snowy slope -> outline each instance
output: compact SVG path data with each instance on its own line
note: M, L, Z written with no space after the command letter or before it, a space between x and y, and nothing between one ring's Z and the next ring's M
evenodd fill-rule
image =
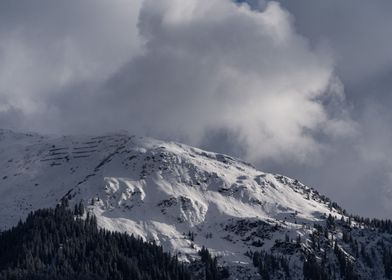
M33 134L22 134L0 129L0 224L3 229L15 224L32 210L45 207L52 207L62 199L67 198L72 205L82 200L90 212L96 215L100 226L115 231L123 231L140 236L149 241L155 241L167 250L178 254L182 260L189 261L197 256L197 251L203 246L208 247L213 254L219 256L223 264L236 263L246 267L250 261L245 252L262 249L268 250L287 235L294 240L298 235L306 237L312 230L314 223L324 223L327 215L331 214L340 220L342 212L332 207L329 200L297 181L280 175L268 174L257 170L248 164L225 155L208 152L181 144L120 134L113 134L93 137L85 136L52 137ZM249 268L250 273L256 273Z

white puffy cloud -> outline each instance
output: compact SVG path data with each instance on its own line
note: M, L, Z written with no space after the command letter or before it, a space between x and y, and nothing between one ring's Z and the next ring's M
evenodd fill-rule
M136 121L140 121L150 131L173 134L177 137L184 137L193 143L199 143L209 131L217 129L228 130L242 146L248 159L255 160L262 158L291 157L304 160L311 154L319 152L320 146L312 134L322 132L324 127L331 128L349 124L345 120L330 118L320 99L331 94L331 81L335 81L333 70L333 62L328 53L322 49L311 49L305 39L297 34L293 28L291 16L275 2L270 2L262 12L253 11L246 5L239 6L231 2L222 0L202 1L189 0L185 1L164 0L157 3L153 1L145 1L141 11L139 24L141 34L146 41L143 55L132 61L120 74L121 78L115 81L126 81L118 87L125 90L128 108L137 113Z
M42 33L49 38L29 40L27 32L5 33L11 39L6 42L18 47L1 47L0 59L9 61L4 64L14 68L13 75L0 65L0 96L9 101L0 108L12 108L13 115L18 111L22 112L21 126L52 132L91 132L126 129L138 134L177 139L200 146L212 131L228 131L249 160L277 159L281 160L292 159L305 161L319 153L322 146L317 135L340 137L352 130L352 125L340 107L330 110L324 101L332 99L342 99L342 89L334 86L337 80L334 74L334 62L329 52L321 47L316 49L310 47L306 39L295 32L291 15L275 2L269 2L263 11L251 10L247 4L240 5L226 0L143 0L140 10L137 1L116 0L112 6L103 1L80 13L82 19L76 24L67 21L59 23L60 29ZM54 18L50 17L43 22L52 22Z

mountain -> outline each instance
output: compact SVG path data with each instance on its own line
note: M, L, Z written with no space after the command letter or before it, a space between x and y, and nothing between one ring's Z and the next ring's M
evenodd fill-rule
M348 215L343 209L315 190L295 180L281 175L265 173L257 170L249 164L229 156L205 151L182 144L132 136L125 133L96 136L69 136L59 137L17 133L7 130L0 130L0 224L3 229L9 228L28 215L31 210L54 207L63 200L72 206L82 202L89 213L96 215L98 226L113 231L124 232L142 237L146 241L154 241L167 251L178 255L179 260L189 262L198 258L203 246L219 259L219 264L229 268L232 279L343 279L392 279L392 225L390 221L372 220Z

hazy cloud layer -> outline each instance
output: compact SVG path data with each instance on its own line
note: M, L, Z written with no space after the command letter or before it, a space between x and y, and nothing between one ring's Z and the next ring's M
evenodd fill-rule
M330 46L334 53L340 76L348 84L355 83L361 80L380 75L386 70L391 69L392 59L392 52L390 51L392 43L392 23L391 10L392 12L392 2L387 0L377 0L373 1L359 0L350 0L342 1L336 0L324 1L320 0L312 1L300 0L296 1L284 0L279 0L296 18L296 25L300 33L315 41L322 39Z
M42 130L52 130L54 126L61 125L65 120L59 120L55 118L55 114L63 109L51 103L52 98L58 95L84 95L72 91L75 84L91 84L111 76L123 64L140 50L138 36L137 21L140 5L136 1L74 0L58 2L47 0L31 1L25 0L19 1L5 0L0 2L0 108L1 124L18 127ZM60 122L55 125L54 121ZM19 113L19 117L14 116Z

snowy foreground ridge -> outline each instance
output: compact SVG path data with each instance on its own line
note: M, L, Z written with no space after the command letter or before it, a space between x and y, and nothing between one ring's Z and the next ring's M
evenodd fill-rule
M100 226L110 230L125 232L143 237L147 241L155 241L169 251L178 254L180 259L188 261L197 256L197 252L203 245L220 258L222 264L236 264L240 267L251 267L252 259L245 255L250 251L268 250L280 240L301 238L306 239L315 223L324 223L329 214L342 220L341 211L325 197L297 181L284 176L264 173L243 162L225 155L208 152L181 144L120 134L113 134L93 137L83 136L51 137L34 134L22 134L0 129L0 224L3 229L11 227L33 210L46 207L54 207L62 198L68 198L71 205L83 201L87 209L96 215Z

